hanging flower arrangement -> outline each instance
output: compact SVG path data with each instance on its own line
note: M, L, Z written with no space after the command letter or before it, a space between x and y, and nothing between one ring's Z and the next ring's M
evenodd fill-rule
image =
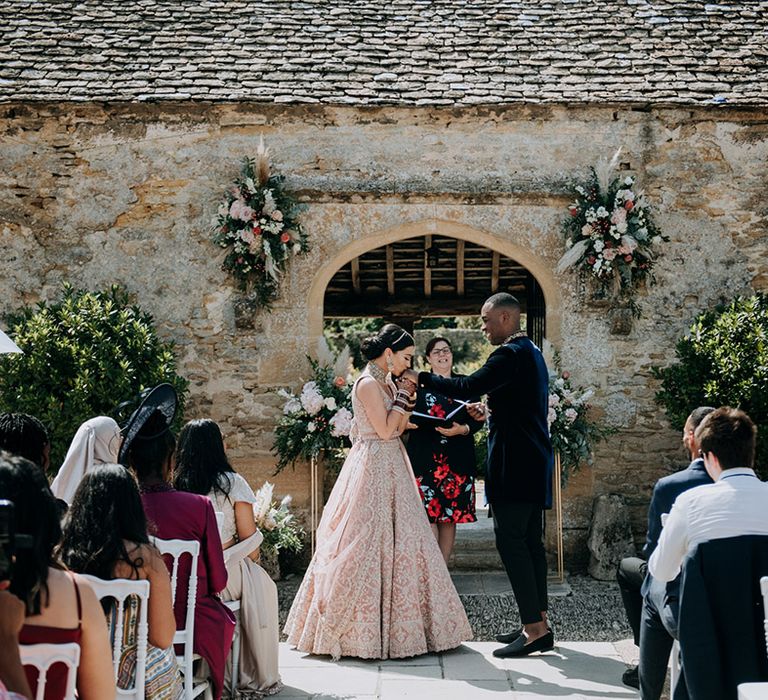
M214 243L228 251L221 267L234 276L242 290L250 294L258 306L269 308L278 295L280 280L291 257L309 251L307 236L297 218L301 206L284 190L284 176L270 174L269 153L261 138L255 159L245 158L240 176L229 189L218 210L213 238Z
M639 316L639 309L633 298L640 281L653 281L653 269L659 244L670 239L661 234L652 219L649 205L643 192L635 187L635 178L631 176L619 177L614 174L621 148L609 162L604 161L592 169L592 177L588 182L576 187L577 199L568 207L569 213L562 226L567 250L558 263L557 272L562 273L571 268L597 281L601 294L612 299L617 306L627 305Z

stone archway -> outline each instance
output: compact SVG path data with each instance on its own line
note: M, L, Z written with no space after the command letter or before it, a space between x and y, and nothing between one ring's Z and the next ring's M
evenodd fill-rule
M308 293L308 338L312 344L322 335L323 327L325 293L329 283L340 268L366 252L395 242L427 235L439 235L474 243L513 259L528 270L539 284L545 301L547 337L552 343L558 343L560 336L560 304L559 291L551 269L530 250L519 245L512 240L500 237L464 224L438 219L427 219L378 231L350 243L336 252L315 276Z

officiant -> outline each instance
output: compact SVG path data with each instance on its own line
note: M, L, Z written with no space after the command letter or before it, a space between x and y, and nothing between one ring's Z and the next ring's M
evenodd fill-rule
M475 522L475 485L476 463L473 435L484 426L484 422L470 417L462 403L433 390L418 390L416 405L411 417L411 429L408 434L407 449L429 521L444 559L448 563L454 546L457 524ZM433 337L425 346L425 357L434 375L447 378L461 376L452 372L453 356L451 343L445 337Z
M548 403L548 371L540 351L521 329L521 306L515 297L506 293L497 293L488 298L481 309L482 327L490 343L499 347L489 356L484 366L465 378L448 378L425 372L417 374L411 370L406 375L423 391L437 391L457 399L469 400L474 396L488 394L488 461L485 488L494 522L496 545L505 568L518 606L523 627L496 637L507 646L494 650L494 655L501 658L519 656L552 649L555 643L547 622L547 602L546 558L543 542L543 510L551 507L553 456L547 421ZM468 412L480 418L481 405L467 407Z

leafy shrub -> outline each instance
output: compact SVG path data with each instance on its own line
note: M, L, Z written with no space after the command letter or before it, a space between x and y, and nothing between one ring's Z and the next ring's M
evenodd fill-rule
M56 470L61 463L72 438L81 423L97 415L115 415L115 408L123 402L134 399L142 389L164 382L172 383L179 394L180 406L176 420L181 421L188 382L176 374L176 364L172 343L162 341L156 334L151 315L130 304L127 292L114 285L108 291L88 292L65 284L61 301L21 309L7 317L9 332L24 354L0 355L0 412L25 412L36 416L47 426L51 440L51 467Z
M687 335L677 342L675 350L677 363L665 368L654 367L654 375L661 380L661 388L656 395L656 400L665 410L674 428L682 429L687 417L694 408L701 405L738 407L747 412L758 427L757 462L764 470L768 464L768 296L759 293L750 297L738 297L729 304L701 314L694 321Z

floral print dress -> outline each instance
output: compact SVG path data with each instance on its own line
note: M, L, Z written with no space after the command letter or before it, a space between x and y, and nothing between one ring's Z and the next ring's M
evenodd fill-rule
M484 424L471 418L463 411L459 411L456 422L469 425L471 434L445 437L435 430L435 426L442 425L441 421L415 417L411 420L420 427L408 433L407 450L427 514L430 523L466 523L475 522L475 487L474 478L476 468L473 436ZM443 420L458 407L454 400L432 391L419 390L415 411Z

